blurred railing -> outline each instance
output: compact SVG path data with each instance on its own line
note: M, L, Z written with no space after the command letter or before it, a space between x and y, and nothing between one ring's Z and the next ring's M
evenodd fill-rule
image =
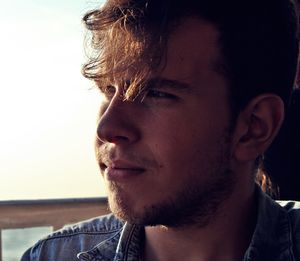
M105 214L109 212L107 206L107 198L85 198L83 199L64 199L42 200L29 200L7 201L0 201L0 261L2 261L2 249L1 230L6 229L30 228L37 227L50 226L55 230L62 227L62 226Z

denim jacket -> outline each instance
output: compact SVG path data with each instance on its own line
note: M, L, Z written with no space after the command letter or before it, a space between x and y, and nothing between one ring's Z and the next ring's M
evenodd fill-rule
M139 261L140 249L143 242L144 234L144 229L138 226L123 222L117 219L112 215L107 215L67 227L55 232L41 240L26 252L20 261L71 261L75 260L96 261ZM284 201L286 202L276 202L259 190L258 209L257 224L250 244L244 256L243 261L300 261L300 202Z

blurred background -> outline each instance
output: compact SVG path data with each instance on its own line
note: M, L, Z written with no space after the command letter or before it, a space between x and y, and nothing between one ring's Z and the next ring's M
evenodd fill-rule
M95 159L93 147L97 113L101 97L97 90L93 89L93 83L83 78L81 74L81 66L85 62L84 47L85 31L81 19L86 12L103 4L103 0L12 0L8 1L0 0L0 172L0 261L18 261L24 251L40 238L63 225L107 212L105 200L98 198L106 196Z
M0 47L0 175L0 200L89 197L97 197L105 195L101 178L94 157L93 144L96 125L96 117L100 99L99 93L92 89L93 84L82 76L80 71L85 59L83 47L85 33L81 18L87 11L99 6L104 1L78 0L26 0L14 0L8 1L0 0L0 30L1 34Z

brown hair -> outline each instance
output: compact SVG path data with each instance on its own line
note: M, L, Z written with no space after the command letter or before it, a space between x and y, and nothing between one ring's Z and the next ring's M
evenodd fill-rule
M226 74L231 87L231 102L235 115L254 97L262 93L270 92L277 94L287 103L294 81L296 70L298 47L297 17L293 3L288 0L225 0L108 0L102 8L88 13L84 16L83 20L88 30L92 33L91 42L88 46L91 51L90 59L83 67L83 73L85 77L95 80L103 87L117 81L127 85L127 97L137 94L143 87L143 83L149 74L158 68L163 59L169 34L184 17L191 16L196 16L213 23L220 31L220 44L224 60L222 72ZM130 73L130 83L126 82L126 75Z
M88 63L83 66L83 73L85 77L96 81L101 88L105 88L117 82L122 84L126 91L125 98L132 99L136 97L139 93L143 91L143 83L152 72L158 68L161 62L165 45L162 31L166 29L163 24L158 24L156 19L149 10L147 1L127 1L117 0L115 1L107 1L102 9L93 11L87 14L83 19L88 30L92 32L91 44L92 50L92 54ZM130 73L130 77L126 76Z

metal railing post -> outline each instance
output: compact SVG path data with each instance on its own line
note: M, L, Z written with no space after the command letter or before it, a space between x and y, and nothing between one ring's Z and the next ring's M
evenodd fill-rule
M0 261L2 261L3 257L2 256L2 231L0 228Z

